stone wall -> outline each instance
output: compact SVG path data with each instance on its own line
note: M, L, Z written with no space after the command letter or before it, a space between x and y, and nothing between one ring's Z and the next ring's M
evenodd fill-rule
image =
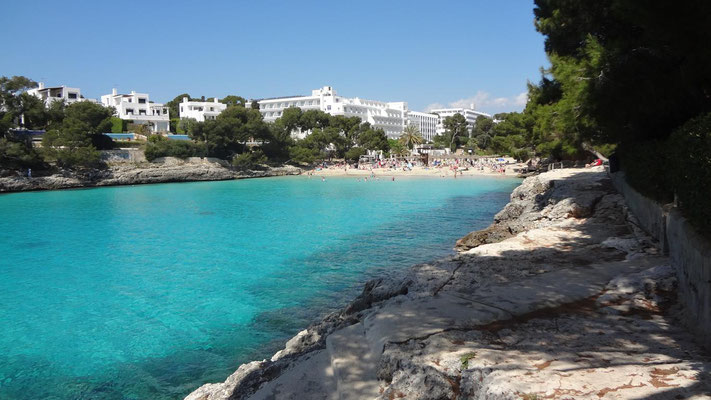
M105 150L101 151L101 159L106 162L113 163L138 163L147 161L144 154L143 150L137 148L135 149L127 149Z
M707 350L711 350L711 242L697 234L690 224L677 209L673 209L667 214L666 223L666 235L669 246L669 255L676 270L680 288L679 293L685 306L684 317L688 326L696 335L700 342Z
M688 327L695 335L697 339L707 350L711 350L711 242L700 236L672 204L662 205L644 196L628 185L622 172L611 174L614 186L624 196L628 207L638 220L641 228L658 240L662 249L668 254L676 271L679 284L679 297L685 309L683 317Z

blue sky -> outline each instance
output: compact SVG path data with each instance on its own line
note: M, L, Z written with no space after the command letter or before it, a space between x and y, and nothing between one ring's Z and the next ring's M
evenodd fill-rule
M548 65L543 48L543 37L533 29L532 0L466 1L207 1L38 1L7 1L0 16L0 32L4 38L0 55L0 76L23 75L48 84L80 87L84 96L96 98L116 87L122 92L148 92L152 101L165 102L182 93L207 97L237 94L250 99L309 93L313 89L330 84L340 95L386 101L408 101L410 110L423 110L433 106L476 104L476 108L491 113L523 109L527 80L539 81L539 67Z

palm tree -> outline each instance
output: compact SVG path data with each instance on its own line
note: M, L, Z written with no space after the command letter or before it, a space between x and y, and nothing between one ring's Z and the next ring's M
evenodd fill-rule
M403 131L400 137L400 141L406 148L411 149L417 144L421 144L424 141L422 137L418 127L414 125L408 125Z

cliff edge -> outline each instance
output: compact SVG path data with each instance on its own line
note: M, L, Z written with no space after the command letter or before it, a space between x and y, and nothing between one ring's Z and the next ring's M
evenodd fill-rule
M303 172L299 167L287 166L251 171L238 171L226 167L221 163L207 159L193 158L189 160L182 160L175 158L166 158L154 163L122 163L110 164L108 168L91 170L80 172L68 171L47 176L37 177L12 176L0 177L0 192L13 192L43 190L52 190L76 188L160 183L229 180L246 178L291 175L298 175Z
M381 279L368 282L361 295L340 312L329 315L288 341L285 348L269 359L244 364L223 383L204 385L188 396L187 400L245 399L504 399L565 398L588 399L629 398L706 398L711 392L710 361L675 319L678 309L675 294L676 278L667 258L661 255L654 242L640 230L602 168L557 170L526 179L511 195L511 202L498 214L490 227L468 235L457 243L458 255L413 267L400 279Z

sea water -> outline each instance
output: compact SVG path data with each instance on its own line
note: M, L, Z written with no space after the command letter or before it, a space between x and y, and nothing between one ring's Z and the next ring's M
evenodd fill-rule
M347 304L361 289L366 279L398 273L409 266L451 254L454 241L470 231L486 227L520 181L506 178L404 178L361 181L351 178L298 177L154 185L0 195L0 399L180 399L203 383L222 381L242 363L271 356L290 337L320 317Z

